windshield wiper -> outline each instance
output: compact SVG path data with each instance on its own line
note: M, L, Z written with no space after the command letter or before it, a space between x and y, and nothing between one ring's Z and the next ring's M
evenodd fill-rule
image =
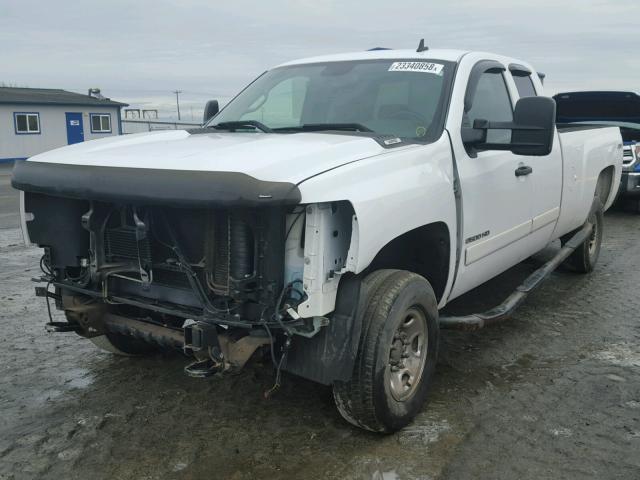
M252 120L246 120L242 121L231 121L221 122L215 125L210 125L210 127L216 129L223 130L236 131L234 130L250 127L261 131L265 133L271 133L274 131L262 123L258 121Z
M374 132L370 128L358 123L317 123L313 124L305 124L297 126L285 127L281 127L273 129L275 131L308 132L331 131L331 130L342 131Z

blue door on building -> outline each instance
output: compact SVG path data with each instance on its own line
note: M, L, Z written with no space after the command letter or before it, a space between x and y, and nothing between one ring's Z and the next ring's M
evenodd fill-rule
M66 122L67 140L69 145L82 142L84 141L84 135L83 126L82 113L76 112L66 112Z

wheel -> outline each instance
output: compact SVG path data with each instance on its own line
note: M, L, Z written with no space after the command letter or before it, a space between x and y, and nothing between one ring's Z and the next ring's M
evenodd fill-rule
M361 292L365 299L360 343L352 377L348 382L336 382L333 386L334 399L340 413L349 422L361 428L371 431L389 433L396 431L407 425L420 411L425 401L437 361L439 329L436 297L427 279L411 272L395 270L381 270L371 274L364 279Z
M154 353L159 350L154 345L141 341L129 336L116 333L107 332L106 334L94 337L90 337L89 340L101 349L117 355L128 356L136 356Z
M569 257L566 261L567 265L573 270L579 273L587 273L592 272L599 256L601 247L603 231L603 211L602 206L598 198L593 201L598 203L590 215L588 221L592 226L592 230L591 234Z

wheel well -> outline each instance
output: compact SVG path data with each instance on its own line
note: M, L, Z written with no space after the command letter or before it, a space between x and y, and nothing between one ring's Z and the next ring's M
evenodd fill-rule
M600 172L599 176L597 181L596 188L594 195L599 196L600 199L603 206L605 206L609 198L611 192L614 173L614 166L608 166Z
M450 235L446 224L441 221L416 228L397 237L385 245L378 253L367 269L370 272L380 269L397 269L410 271L423 276L429 281L439 302L443 294L448 279L450 256Z

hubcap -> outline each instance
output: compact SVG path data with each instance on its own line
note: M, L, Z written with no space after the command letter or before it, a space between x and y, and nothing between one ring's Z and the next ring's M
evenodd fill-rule
M400 322L394 334L389 354L388 373L390 391L394 399L398 401L405 401L413 396L422 376L427 355L428 336L426 318L423 312L415 306L406 311L404 317Z

